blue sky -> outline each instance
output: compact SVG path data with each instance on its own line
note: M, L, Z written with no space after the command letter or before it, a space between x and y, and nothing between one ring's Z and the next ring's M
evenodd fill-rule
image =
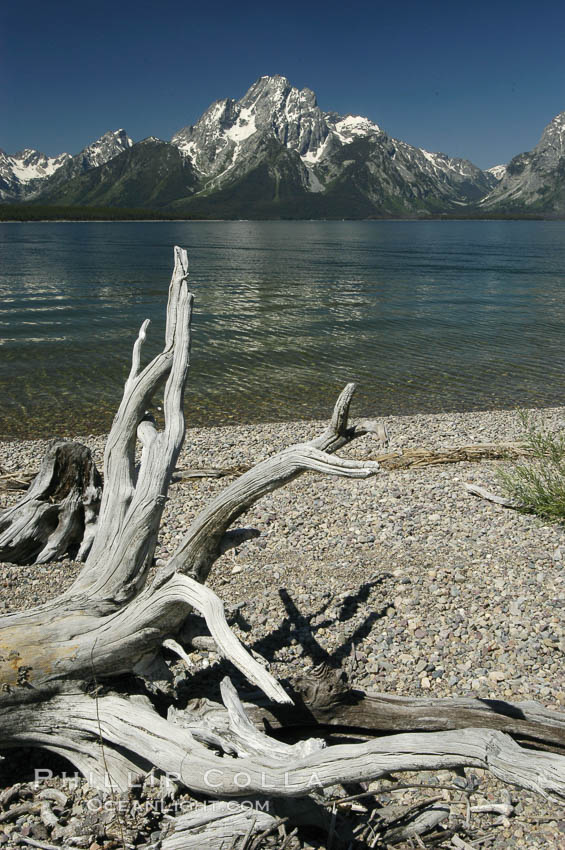
M294 85L314 89L321 109L367 115L393 136L426 149L469 158L483 168L508 161L513 155L533 147L550 118L565 109L565 3L561 2L417 2L392 0L333 4L317 2L200 2L103 0L85 5L59 0L49 3L30 0L24 4L4 4L0 16L0 148L10 153L31 146L51 155L65 151L75 153L108 130L124 127L135 141L152 134L166 140L182 126L195 122L211 101L228 96L239 99L259 75L280 73Z

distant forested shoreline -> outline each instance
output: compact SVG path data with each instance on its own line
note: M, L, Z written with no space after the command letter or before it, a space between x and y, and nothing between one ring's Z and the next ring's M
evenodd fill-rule
M238 216L227 214L222 216L219 209L213 215L206 211L185 213L178 211L170 212L144 208L42 205L9 203L0 205L0 222L78 221L158 221L199 220L237 220ZM389 220L393 219L416 220L564 220L565 216L521 213L486 213L480 210L469 210L465 212L442 213L417 216L372 216L359 218L330 216L318 220ZM294 215L273 216L272 219L293 220L312 220L308 215L301 215L298 209Z
M26 204L1 204L0 209L0 222L15 221L21 222L32 221L95 221L146 220L193 220L203 217L192 214L170 213L141 208L109 207L38 205Z

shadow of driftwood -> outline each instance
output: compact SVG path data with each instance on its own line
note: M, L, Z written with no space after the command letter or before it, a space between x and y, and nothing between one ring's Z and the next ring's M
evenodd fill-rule
M381 584L387 576L383 575L363 583L355 593L351 593L342 599L335 616L328 616L316 622L335 602L335 596L331 596L312 612L302 613L298 604L285 588L279 589L279 595L287 613L280 625L268 634L247 645L252 650L258 653L268 662L275 662L278 650L298 643L302 648L302 657L290 660L291 664L299 663L302 671L306 657L313 666L323 664L336 671L342 668L346 659L351 656L352 649L369 635L375 623L384 618L391 602L386 602L376 611L371 611L347 638L330 653L319 642L317 635L321 630L345 624L356 616L361 606L367 604L372 589ZM219 683L224 675L229 675L238 690L249 691L249 684L230 662L220 660L208 668L191 673L188 678L186 691L181 685L179 696L181 701L201 696L220 701ZM239 610L236 621L243 631L251 632L252 626L246 619L243 612Z

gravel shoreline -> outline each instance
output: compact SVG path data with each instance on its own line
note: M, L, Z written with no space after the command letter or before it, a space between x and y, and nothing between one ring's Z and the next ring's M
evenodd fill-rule
M513 700L535 699L550 709L565 711L563 611L565 604L565 529L472 497L464 491L464 480L494 486L498 460L386 471L363 482L306 474L259 502L241 521L262 530L261 537L220 558L209 583L226 603L244 603L241 638L268 659L275 674L283 678L327 659L346 670L357 687L405 695L462 695ZM284 447L319 434L325 423L297 422L188 430L179 467L227 467L251 464ZM433 448L520 439L522 426L514 410L386 417L391 450L415 446ZM510 793L517 805L514 816L496 827L484 847L565 848L565 810L522 792ZM1 611L17 610L56 595L74 579L79 565L66 562L26 568L0 563ZM194 513L230 479L195 479L172 485L155 557L168 558ZM37 467L48 440L0 442L0 466L13 470ZM366 436L339 453L363 460L381 452L377 444ZM550 428L564 427L565 407L536 412ZM503 787L483 778L477 799L502 799ZM101 468L105 436L77 437L92 448ZM193 654L216 681L218 662L214 653ZM0 494L0 508L17 500L18 494ZM477 815L488 831L494 816Z

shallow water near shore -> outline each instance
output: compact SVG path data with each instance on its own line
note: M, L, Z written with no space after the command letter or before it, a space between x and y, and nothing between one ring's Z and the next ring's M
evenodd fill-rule
M192 425L279 421L328 416L338 391L351 379L358 383L355 413L377 415L559 405L564 404L565 270L565 222L487 221L387 222L98 222L4 224L0 228L0 436L21 438L107 431L129 369L131 347L143 318L152 322L145 353L148 358L161 348L173 244L188 248L195 301L191 372L187 398L187 418Z

